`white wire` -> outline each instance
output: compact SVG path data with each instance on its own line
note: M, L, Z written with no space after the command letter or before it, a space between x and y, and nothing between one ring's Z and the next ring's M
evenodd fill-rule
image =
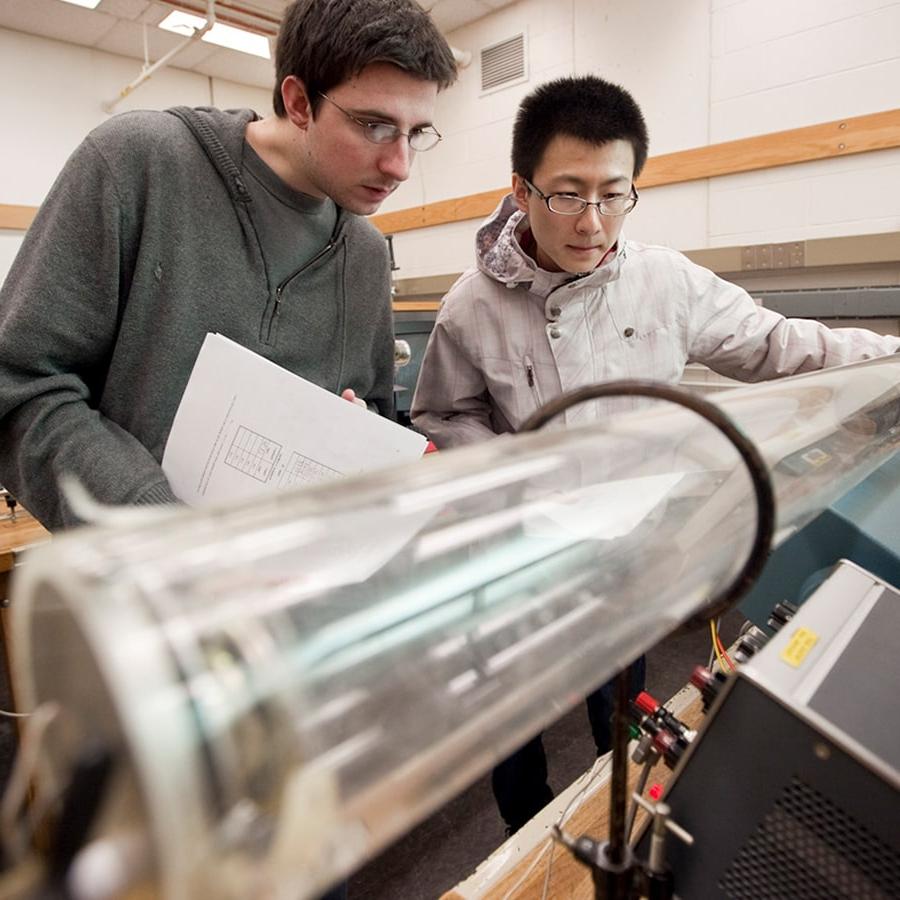
M29 717L34 714L30 712L17 712L0 709L0 716L4 716L14 718L25 717Z
M611 759L610 753L596 760L587 776L586 782L579 792L571 799L554 825L561 829L566 820L577 811L583 801L588 790L610 765ZM503 896L502 900L510 900L531 874L550 849L551 851L546 870L541 900L546 900L548 892L554 856L552 852L556 842L549 836L545 841L544 846L531 862L526 870L509 890Z
M551 841L551 850L545 873L544 883L541 896L541 900L546 900L548 893L554 858L555 842Z
M510 900L518 889L520 888L531 873L536 867L538 863L554 845L553 839L547 838L541 851L539 854L538 853L518 880L503 897L502 900Z

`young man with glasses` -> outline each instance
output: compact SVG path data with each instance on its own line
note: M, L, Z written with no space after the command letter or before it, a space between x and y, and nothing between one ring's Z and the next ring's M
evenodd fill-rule
M516 431L537 408L562 393L595 383L633 377L677 383L689 361L698 362L734 379L756 381L897 352L900 340L859 329L830 329L813 321L791 320L757 306L747 293L670 249L625 240L622 228L639 199L634 184L648 157L648 136L642 112L626 90L593 76L560 79L540 86L522 101L514 124L512 154L512 191L476 234L477 265L463 274L445 297L423 359L411 412L412 422L442 449ZM539 736L495 770L492 785L509 832L518 829L552 797ZM634 404L628 399L575 405L548 428L587 423ZM610 697L606 687L587 699L597 752L608 750ZM639 689L644 670L638 664L633 687Z
M178 109L124 113L95 129L70 158L35 219L0 294L0 480L51 530L74 522L56 485L59 475L72 472L96 499L110 504L171 502L175 499L160 464L172 421L205 334L216 331L325 388L390 416L393 406L393 340L388 251L383 237L365 220L408 175L415 155L441 140L432 122L436 94L456 79L451 49L415 0L299 0L286 8L277 44L274 115L261 119L251 110Z

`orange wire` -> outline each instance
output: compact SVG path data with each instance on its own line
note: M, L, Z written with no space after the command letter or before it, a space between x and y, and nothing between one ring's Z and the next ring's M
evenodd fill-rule
M736 666L728 654L726 649L723 644L719 635L717 628L715 630L715 639L721 653L731 670L732 671L736 671Z

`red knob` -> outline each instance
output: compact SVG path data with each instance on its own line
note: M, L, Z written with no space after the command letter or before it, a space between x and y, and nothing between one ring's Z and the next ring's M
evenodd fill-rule
M675 747L677 740L669 731L661 730L653 736L653 744L657 751L664 757L675 751Z
M647 692L640 692L634 700L636 706L646 715L651 716L656 712L659 707L658 702Z
M692 672L690 679L691 683L699 690L703 690L711 685L715 680L713 675L708 669L701 665L697 665Z

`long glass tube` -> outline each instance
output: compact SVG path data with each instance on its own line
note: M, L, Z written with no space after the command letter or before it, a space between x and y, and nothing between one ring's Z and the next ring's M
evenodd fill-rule
M169 897L313 897L398 836L699 610L735 576L750 550L756 522L751 482L734 448L710 425L685 409L641 401L593 426L502 438L403 467L222 509L152 511L138 524L97 526L55 539L23 568L13 598L17 681L25 704L55 701L63 710L44 740L50 771L64 784L87 746L100 744L115 753L117 778L94 834L96 844L119 849ZM758 447L770 467L778 504L778 540L785 538L890 457L900 443L900 356L727 392L715 399Z

